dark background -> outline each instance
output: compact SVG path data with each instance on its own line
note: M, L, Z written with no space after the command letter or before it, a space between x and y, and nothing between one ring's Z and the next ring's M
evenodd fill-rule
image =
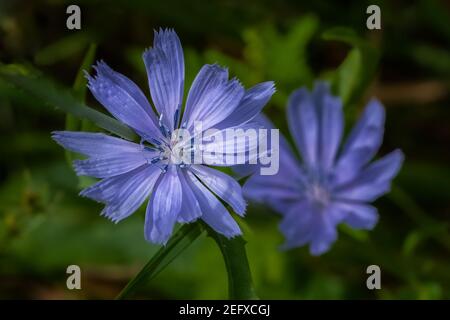
M271 119L287 134L284 115L287 96L294 89L318 79L331 79L338 95L348 83L335 81L338 74L348 75L355 85L354 95L344 97L349 129L369 97L377 96L387 108L385 141L380 155L399 147L405 152L406 162L390 194L377 201L381 221L371 233L341 227L339 239L329 252L319 257L310 256L306 247L282 253L278 248L283 239L277 228L279 217L266 208L250 205L244 229L251 269L259 297L267 299L343 299L347 298L392 299L441 299L450 297L450 238L448 225L450 210L450 128L449 124L450 46L450 7L448 1L233 1L70 1L48 0L26 1L0 0L0 62L35 68L62 87L71 88L90 43L97 43L96 56L137 82L147 94L148 90L141 52L153 42L153 30L162 27L174 27L181 39L185 53L187 85L203 64L217 62L224 65L248 87L261 81L275 80L277 92L265 110ZM93 180L77 178L68 164L63 150L50 139L50 131L65 129L66 115L0 79L0 298L113 298L158 248L145 242L143 235L143 210L117 225L99 216L102 206L77 196L78 191ZM227 298L227 288L225 268L219 251L211 239L203 236L137 295L141 298ZM82 269L82 291L66 290L66 266L77 263ZM366 29L366 7L375 2L381 7L382 31ZM369 291L366 287L366 266L378 264L382 271L382 290ZM66 29L66 6L78 3L82 13L82 30ZM332 31L336 27L345 27L355 40L344 41ZM88 93L86 102L90 106L103 110ZM380 60L365 54L366 45ZM349 59L351 51L359 58Z

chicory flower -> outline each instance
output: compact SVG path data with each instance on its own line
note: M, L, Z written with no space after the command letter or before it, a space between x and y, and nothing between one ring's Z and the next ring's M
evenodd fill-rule
M97 100L117 119L131 128L141 137L141 143L136 143L101 133L60 131L53 133L53 138L66 149L88 156L87 160L76 160L74 166L77 174L100 178L99 182L81 191L81 195L105 204L102 214L116 223L133 214L149 197L145 219L145 238L154 243L165 244L169 238L176 222L187 223L201 219L218 232L227 237L233 237L242 233L237 224L219 198L229 205L239 215L244 216L246 205L240 185L228 175L202 164L186 163L186 153L189 160L192 150L186 147L185 141L174 132L181 128L192 135L196 121L202 122L202 131L213 127L222 130L248 126L252 119L258 115L273 93L274 87L272 82L261 83L246 91L237 79L228 80L228 71L217 65L206 65L201 68L192 85L187 96L184 111L182 107L185 75L183 50L179 38L173 30L161 30L155 34L153 47L144 52L143 57L147 72L151 96L156 113L139 87L125 76L113 70L103 62L98 62L94 68L98 72L95 77L88 76L88 87Z
M289 99L287 117L289 129L302 160L298 159L284 138L280 137L279 155L280 159L280 170L275 176L264 176L255 174L248 179L244 186L244 195L252 200L267 204L282 215L280 228L286 239L285 248L291 248L309 244L311 254L319 255L327 251L337 238L337 224L344 223L355 229L372 229L378 221L377 209L369 204L389 191L391 182L400 169L404 157L400 150L396 150L370 164L370 161L381 147L384 132L385 112L383 106L375 99L370 101L342 147L340 147L344 128L344 119L342 109L342 101L337 97L331 95L329 87L326 83L317 83L312 93L304 88L294 91ZM266 126L271 126L265 118Z

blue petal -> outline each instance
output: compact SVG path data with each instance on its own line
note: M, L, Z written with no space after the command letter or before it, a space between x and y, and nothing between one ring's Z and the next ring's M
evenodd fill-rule
M139 153L109 154L96 158L92 158L85 160L75 160L73 163L77 175L84 175L99 178L106 178L122 174L128 172L141 166L148 162L143 152Z
M336 224L342 221L344 217L343 212L338 210L332 206L322 209L317 208L306 201L302 201L295 204L287 213L280 224L280 229L286 238L286 242L283 246L284 249L288 249L301 246L310 243L310 253L313 255L319 255L327 251L337 238Z
M210 132L203 132L201 137L202 141L201 149L202 163L215 166L233 166L238 163L255 163L261 154L258 152L259 142L265 139L266 132L260 132L261 127L259 123L251 121L233 129L214 130Z
M277 174L270 176L263 176L258 172L254 173L246 182L243 188L244 196L255 201L268 204L278 211L278 208L283 207L282 203L301 198L305 182L305 176L303 171L300 166L298 161L286 139L280 133L279 140L279 170ZM256 121L260 122L267 130L275 128L268 118L263 115L259 115ZM255 166L256 170L260 166ZM250 168L245 171L249 172ZM267 147L270 149L270 145Z
M203 130L210 128L224 120L234 111L241 101L244 95L244 89L240 83L235 79L228 81L228 71L216 65L204 65L196 77L189 92L186 103L186 109L182 123L186 123L188 129L193 128L195 121L202 121Z
M374 99L369 102L360 119L350 134L344 146L341 154L338 160L338 167L341 163L345 163L351 161L348 159L354 159L359 158L360 163L358 163L354 170L347 171L348 177L341 177L341 180L350 180L358 173L358 169L362 167L369 162L376 153L381 145L384 131L385 113L384 108L378 100ZM354 153L359 153L359 155L355 157Z
M294 154L288 142L278 129L275 128L273 123L262 113L248 123L255 123L255 127L263 128L268 130L267 139L267 144L266 148L269 153L276 152L275 149L271 145L272 129L278 130L279 138L278 143L279 171L276 176L285 176L289 177L294 176L303 176L298 159ZM258 170L260 169L261 165L260 163L256 164L248 164L233 166L233 170L240 178L254 173L259 174ZM259 156L261 159L261 149L259 149Z
M202 211L200 206L189 184L186 179L186 173L181 170L180 169L179 176L182 188L182 204L180 212L178 219L178 222L185 223L194 221L202 215Z
M288 110L287 117L290 131L305 163L310 168L315 167L318 160L319 132L319 122L318 116L313 98L306 88L302 88L293 92L289 98L288 103Z
M110 154L129 153L137 153L141 152L142 148L139 144L133 143L125 140L100 133L84 132L60 131L52 132L52 138L59 144L68 150L92 157L99 157Z
M141 170L141 167L132 171L123 174L108 178L103 179L80 192L80 196L87 197L94 200L98 202L106 203L113 202L116 198L116 196L120 189L122 185L124 185L136 172Z
M182 199L182 186L178 174L178 170L177 166L169 165L168 170L165 174L163 174L159 183L155 188L150 201L148 205L145 220L145 237L147 241L149 241L160 244L164 244L168 241L181 209Z
M283 216L283 219L279 226L280 230L286 238L286 242L283 244L282 249L289 249L297 247L304 245L309 242L311 235L313 231L311 227L314 218L314 214L320 214L316 212L313 212L311 206L305 201L295 203Z
M161 30L155 33L154 38L154 47L144 52L143 59L146 67L151 95L156 108L160 114L164 114L164 120L166 124L171 129L175 127L174 118L176 110L181 111L181 106L183 97L185 69L184 68L184 59L182 47L179 39L175 32L171 29Z
M279 155L280 175L286 177L293 177L291 176L299 177L303 177L303 172L301 168L299 163L298 158L294 153L290 145L287 141L285 137L279 131ZM268 129L274 129L278 130L267 117L262 113L255 121L261 122L264 127ZM267 147L270 148L270 146Z
M341 185L352 180L359 174L361 169L371 158L370 152L371 152L370 148L366 147L361 148L357 149L352 152L348 153L345 157L341 157L338 161L333 169L331 176L331 185Z
M124 219L136 211L148 197L161 173L160 169L149 166L142 166L142 167L130 173L125 174L126 176L114 182L120 183L113 194L110 192L114 190L114 187L111 187L110 182L106 182L101 185L97 184L91 190L85 190L82 194L89 197L92 193L95 197L95 194L102 195L108 198L108 204L101 213L113 221L118 222L123 219ZM101 190L102 186L105 189Z
M400 169L404 160L404 155L401 150L397 149L369 165L361 174L361 181L364 180L368 182L381 181L390 181L396 176Z
M316 217L315 221L312 227L312 236L310 244L310 253L315 256L320 255L328 251L331 246L337 239L337 234L336 227L331 220L326 218L326 211L325 213Z
M189 183L193 191L202 210L202 218L211 228L228 238L231 238L241 234L240 228L230 214L217 198L207 189L202 184L191 172L188 172Z
M272 200L284 202L285 201L299 199L302 197L302 190L301 186L302 184L293 177L286 179L283 175L265 176L255 174L248 179L243 186L243 190L245 197L256 202L265 203L271 203Z
M375 182L371 183L357 184L349 186L344 189L336 191L334 195L335 199L341 201L346 201L350 202L354 201L365 202L372 202L374 201L384 194L388 193L390 190L390 182Z
M327 85L324 93L318 90L319 85L317 85L314 93L315 99L319 100L318 104L320 105L319 113L320 119L320 161L322 169L328 171L333 166L338 148L341 141L343 130L343 120L342 103L340 99L331 95L331 94Z
M201 165L192 165L190 168L191 170L205 185L208 188L213 192L220 198L230 205L233 210L238 214L242 216L244 215L246 207L246 203L242 195L242 188L234 179L227 175L217 170Z
M357 229L365 229L370 230L374 228L378 221L379 216L376 208L372 206L363 204L353 203L338 202L334 204L340 209L348 213L346 217L343 222L344 222L351 227Z
M334 190L333 195L336 199L354 201L373 201L390 190L391 181L399 171L403 162L404 157L402 152L400 150L396 150L366 167L354 180L338 187Z
M246 91L240 103L233 112L225 119L221 122L214 127L220 129L235 127L246 123L254 119L258 116L263 108L274 94L275 90L274 82L270 81L258 84L251 88Z
M114 71L103 62L99 62L95 68L98 72L96 77L87 76L89 89L96 98L112 115L124 123L135 129L137 133L143 136L159 136L160 132L156 124L156 117L150 105L141 90L130 80L124 76Z

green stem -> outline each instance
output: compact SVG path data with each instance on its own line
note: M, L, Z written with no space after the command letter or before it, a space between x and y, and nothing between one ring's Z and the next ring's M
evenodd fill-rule
M125 299L137 291L144 283L153 278L160 272L182 252L206 229L208 233L215 241L219 247L224 258L226 268L228 276L229 299L258 299L253 287L252 279L245 248L246 241L241 236L229 239L217 233L205 224L197 222L185 225L170 239L167 245L159 250L136 276L129 282L116 299Z
M208 235L213 238L219 247L223 256L228 276L228 283L229 299L237 299L241 300L258 299L253 286L252 278L247 256L245 247L246 241L240 236L230 239L227 238L217 233L208 227Z
M156 276L182 252L197 238L200 236L203 230L202 226L198 223L193 223L182 226L172 237L169 241L166 246L162 247L133 279L125 287L115 299L126 299L145 283Z

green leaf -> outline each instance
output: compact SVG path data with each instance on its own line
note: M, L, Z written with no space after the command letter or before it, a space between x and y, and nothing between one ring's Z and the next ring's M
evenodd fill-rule
M332 76L332 86L334 91L342 98L344 105L352 105L360 99L371 82L374 78L379 60L379 53L377 49L372 46L366 41L360 38L350 29L342 27L335 27L324 32L321 37L325 40L345 42L353 47L350 51L345 59Z
M443 48L435 47L431 45L423 44L419 44L410 48L410 53L415 61L422 66L440 75L450 75L450 54L448 50Z
M128 127L117 120L103 113L88 107L79 101L67 90L61 89L57 89L54 83L42 76L36 76L36 74L20 66L14 65L0 65L0 77L2 78L33 96L38 97L50 105L72 114L76 117L89 120L96 124L97 126L128 140L136 140L136 134Z
M89 71L94 61L97 47L97 45L93 43L89 47L85 55L81 65L78 71L74 82L73 89L74 94L80 101L84 101L86 96L87 88L87 80L84 74L85 71Z
M77 73L73 86L73 94L81 103L85 103L87 88L87 80L84 74L85 71L89 71L94 61L97 46L95 44L91 44L88 49L84 57L81 65ZM66 114L66 130L73 131L95 131L96 127L92 122L86 119L77 119L73 114ZM81 189L90 185L96 180L86 176L78 176L78 184ZM80 155L67 150L65 152L69 167L74 159L79 159Z
M159 250L143 268L125 287L115 299L126 299L148 281L155 277L158 274L181 253L196 239L201 235L203 229L199 222L184 225L174 234L166 245Z
M413 221L420 227L422 234L427 235L448 250L450 247L449 225L445 222L436 220L425 212L415 201L409 194L396 184L391 185L391 191L388 195L389 199L395 204ZM411 244L405 244L406 248L406 253L415 246L413 242L414 246ZM411 242L416 240L407 240Z
M224 258L228 276L228 282L229 298L233 300L234 299L246 300L253 299L259 299L255 292L245 247L246 241L240 236L229 239L219 234L210 228L206 226L208 233L215 241L219 247Z
M45 47L37 52L34 58L36 65L51 65L65 60L80 53L84 46L88 44L89 39L89 35L85 33L78 33L78 32L66 36Z
M96 46L95 44L91 44L88 49L81 65L78 71L74 82L73 89L73 94L80 102L84 103L85 101L87 84L87 80L84 76L84 70L89 71L90 68L95 58ZM73 131L82 130L82 123L88 121L77 119L73 114L66 114L66 130ZM70 165L74 158L74 154L66 149L66 157ZM84 125L87 126L88 124Z
M313 77L313 73L309 65L307 57L307 48L318 28L319 22L317 18L313 15L306 15L293 23L287 32L281 33L271 25L265 25L260 29L250 29L244 32L244 39L246 43L244 54L248 64L253 66L254 71L265 77L260 79L260 81L270 79L282 84L289 87L285 90L290 90L302 84L311 84Z

